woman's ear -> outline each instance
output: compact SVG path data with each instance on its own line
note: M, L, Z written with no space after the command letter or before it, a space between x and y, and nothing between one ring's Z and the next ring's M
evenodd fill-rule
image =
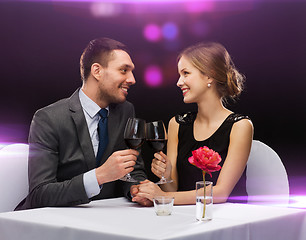
M212 85L214 81L214 79L208 76L207 79L207 86L209 89Z

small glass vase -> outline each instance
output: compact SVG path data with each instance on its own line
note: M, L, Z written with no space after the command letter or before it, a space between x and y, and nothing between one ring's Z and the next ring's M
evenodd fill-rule
M202 221L211 220L213 216L212 217L213 205L213 187L212 189L213 183L210 181L205 181L205 185L203 181L199 181L197 182L196 183L196 218L198 221ZM205 192L204 189L204 185L205 187Z

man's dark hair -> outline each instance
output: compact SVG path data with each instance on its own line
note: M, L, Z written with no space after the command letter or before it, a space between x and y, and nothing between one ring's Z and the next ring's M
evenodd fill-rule
M102 67L107 67L109 62L111 58L111 54L113 50L122 50L128 52L128 50L126 46L122 43L118 41L108 38L100 38L90 41L89 43L82 53L80 60L80 69L81 79L85 82L90 74L92 63L99 63Z

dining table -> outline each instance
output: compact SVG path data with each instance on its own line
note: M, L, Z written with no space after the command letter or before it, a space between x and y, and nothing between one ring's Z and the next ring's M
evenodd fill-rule
M198 239L217 240L297 240L306 240L306 210L286 207L258 205L254 204L229 203L213 204L213 219L206 221L197 221L195 217L196 205L184 205L174 206L171 216L157 216L153 207L144 207L125 198L114 198L94 201L87 204L70 207L49 207L0 213L0 240L92 240L113 239L117 240L138 239L175 239L194 240Z

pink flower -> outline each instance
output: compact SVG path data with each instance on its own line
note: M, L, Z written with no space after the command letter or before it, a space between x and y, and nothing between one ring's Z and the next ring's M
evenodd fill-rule
M208 173L212 178L212 176L211 172L218 171L221 169L221 165L217 165L221 162L221 158L219 154L205 146L204 147L200 147L199 149L192 151L192 156L188 158L188 161L195 166L201 169L202 170L203 178L203 182L205 185L205 174ZM204 220L206 208L206 187L204 187L204 194L203 209L203 213L202 217Z
M200 147L199 149L192 151L192 156L188 158L188 161L195 166L199 168L206 173L207 172L212 177L211 172L218 171L221 169L221 165L217 165L221 162L221 158L219 154L205 146L204 147Z

